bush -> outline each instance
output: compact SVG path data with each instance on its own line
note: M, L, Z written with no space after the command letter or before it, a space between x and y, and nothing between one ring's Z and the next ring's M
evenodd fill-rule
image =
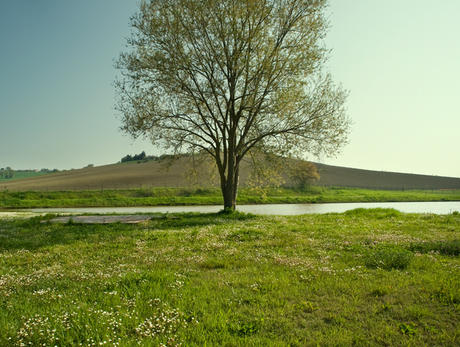
M440 254L452 256L456 256L460 255L460 239L454 239L456 240L442 241L438 241L418 243L410 245L410 250L420 252L420 253L439 252Z
M413 257L413 253L406 249L393 245L378 245L368 251L364 258L366 267L371 268L381 268L386 270L399 269L405 269L410 263Z
M144 160L149 157L147 157L145 151L143 151L139 154L136 154L132 156L128 154L129 155L127 155L121 159L121 163L133 161L137 161L139 162Z

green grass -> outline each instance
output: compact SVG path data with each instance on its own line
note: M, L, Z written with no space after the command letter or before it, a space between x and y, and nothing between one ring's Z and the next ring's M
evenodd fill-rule
M460 260L458 256L460 233L460 214L428 215L405 214L389 209L361 210L340 214L308 215L292 217L256 216L241 214L168 214L141 225L60 225L41 222L50 216L23 220L0 220L0 345L112 345L131 346L135 345L234 346L289 346L407 345L452 346L460 344Z
M6 191L0 192L0 208L66 207L143 206L174 205L206 205L223 203L220 190L216 188L152 188L148 189L75 191L25 192L12 192ZM311 187L305 190L301 190L281 188L271 188L263 190L245 188L239 189L238 204L291 203L316 203L339 202L385 202L408 201L460 201L460 190L410 191L368 190L364 189Z

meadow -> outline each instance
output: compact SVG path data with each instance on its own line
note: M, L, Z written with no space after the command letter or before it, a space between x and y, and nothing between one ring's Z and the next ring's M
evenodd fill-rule
M0 209L63 207L108 207L178 205L220 205L224 203L219 188L141 188L139 189L110 190L66 191L36 191L20 192L0 191ZM240 188L237 200L238 204L300 203L366 202L394 202L417 201L460 201L460 190L410 190L404 191L376 190L353 188L320 187L312 186L305 189L271 188L258 189Z
M116 224L104 225L54 224L47 222L52 216L28 219L0 220L0 346L52 345L187 346L227 346L406 345L454 346L460 344L460 213L445 215L406 214L390 209L359 209L340 214L312 215L288 217L235 214L178 214L156 215L147 223L135 225Z

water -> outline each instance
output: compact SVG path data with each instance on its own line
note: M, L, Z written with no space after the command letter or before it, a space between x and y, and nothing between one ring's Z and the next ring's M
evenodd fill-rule
M321 214L328 213L339 213L358 208L393 208L399 211L407 213L423 213L448 214L456 211L460 211L460 201L452 201L450 202L396 202L374 203L335 203L313 204L274 204L252 205L238 205L237 210L248 213L264 215L296 215L317 213ZM142 213L164 213L187 212L213 213L221 210L223 205L215 205L211 206L166 206L144 207L115 207L61 208L43 208L23 210L21 211L39 213L93 213L97 214L110 213L121 213L125 214Z

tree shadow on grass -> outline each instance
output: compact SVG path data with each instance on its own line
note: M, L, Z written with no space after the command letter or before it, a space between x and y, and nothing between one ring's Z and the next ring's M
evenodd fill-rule
M46 218L40 217L35 217L27 220L18 220L0 221L0 252L22 249L31 251L46 247L58 245L67 245L81 241L90 242L97 242L106 241L109 237L113 237L124 229L123 231L127 232L133 227L129 225L105 224L107 225L87 224L60 224L46 223Z
M231 214L217 213L186 213L155 215L153 219L147 222L139 224L131 224L115 223L107 224L57 223L48 222L54 216L36 217L28 219L6 220L0 221L0 252L17 250L22 249L31 251L57 245L67 245L79 242L94 243L111 241L121 236L130 236L134 238L146 231L183 229L185 228L224 224L251 219L256 216L253 215L236 212Z
M230 223L236 221L242 221L255 218L255 215L238 212L237 211L230 213L221 212L215 213L188 213L166 214L162 215L162 218L156 218L151 221L150 225L159 230L172 229L180 229L190 227L196 227L210 225L216 225Z

